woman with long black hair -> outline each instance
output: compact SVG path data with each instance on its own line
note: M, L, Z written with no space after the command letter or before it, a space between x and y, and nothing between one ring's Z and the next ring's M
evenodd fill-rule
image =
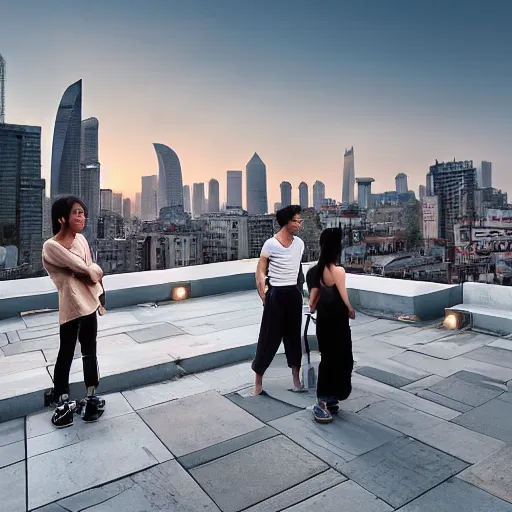
M93 263L90 248L86 239L81 233L85 227L88 209L82 200L74 196L65 196L55 200L51 210L53 237L44 243L42 257L44 266L58 290L59 304L60 346L54 370L54 388L49 394L49 402L54 403L56 407L51 421L56 428L72 426L74 412L81 412L82 420L89 422L97 421L104 411L105 401L96 396L95 392L99 382L99 374L96 351L97 343L97 313L103 314L102 297L104 293L102 283L103 271L97 264ZM77 403L69 400L69 376L77 339L80 342L86 391L86 398Z
M345 271L339 264L342 240L341 228L328 228L323 231L320 238L320 255L318 263L307 272L307 284L310 291L310 309L312 313L317 312L316 331L321 359L318 372L317 395L317 403L313 408L314 419L318 422L327 423L332 422L332 413L337 413L339 409L338 402L347 399L351 392L351 376L353 368L352 340L349 319L355 319L355 312L350 303L346 287L346 276Z

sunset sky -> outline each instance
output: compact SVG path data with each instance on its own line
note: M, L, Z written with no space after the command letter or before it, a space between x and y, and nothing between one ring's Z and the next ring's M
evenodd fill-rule
M180 156L185 184L217 178L225 198L226 169L242 169L256 150L266 164L270 206L279 199L279 182L291 181L296 201L298 182L324 181L327 195L340 200L344 148L355 146L355 175L375 177L374 192L393 189L395 174L405 172L415 192L434 160L471 159L492 161L494 185L512 192L512 86L511 33L512 1L432 0L426 2L402 0L96 0L84 2L76 0L0 0L0 51L7 63L6 122L43 126L42 172L49 185L53 127L58 104L65 89L78 79L83 78L83 117L96 116L100 123L100 159L102 166L102 185L133 197L140 188L140 176L157 173L158 165L152 142L167 144Z

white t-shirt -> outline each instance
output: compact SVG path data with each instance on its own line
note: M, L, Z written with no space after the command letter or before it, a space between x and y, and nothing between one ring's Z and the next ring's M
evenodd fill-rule
M274 237L267 240L264 244L261 251L261 256L269 258L269 268L268 273L269 281L271 286L292 286L297 284L300 265L304 250L304 243L299 237L294 237L290 247L285 247Z

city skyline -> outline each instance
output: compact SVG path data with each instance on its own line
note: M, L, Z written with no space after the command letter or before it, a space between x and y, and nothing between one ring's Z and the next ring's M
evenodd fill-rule
M83 119L94 116L101 123L99 159L102 165L102 188L110 188L133 198L140 189L140 176L158 174L152 143L157 140L172 147L180 158L184 184L219 180L221 199L225 199L226 169L241 169L256 151L267 166L268 205L279 201L279 183L285 180L292 182L293 202L298 202L298 185L302 180L311 187L316 178L326 184L326 196L340 199L344 148L353 146L357 149L356 176L374 176L376 193L394 189L394 178L400 171L408 175L410 189L417 190L435 159L449 161L456 158L493 162L493 185L506 191L512 187L508 173L511 105L508 68L502 65L510 39L505 22L510 5L482 10L477 2L453 2L449 5L417 6L397 0L386 5L326 2L320 9L305 1L274 3L264 1L241 8L236 2L220 0L214 6L199 1L152 2L151 6L128 1L107 4L92 1L88 12L50 0L43 5L36 3L27 10L13 4L4 12L5 24L0 35L0 51L6 62L6 123L42 126L42 177L50 184L51 150L56 109L66 87L83 78ZM457 37L476 21L480 29L470 37ZM33 42L38 40L38 60L33 60ZM451 38L436 37L450 26ZM60 30L73 18L73 31ZM253 27L240 22L250 15ZM339 32L340 19L349 30ZM252 36L263 31L264 40Z

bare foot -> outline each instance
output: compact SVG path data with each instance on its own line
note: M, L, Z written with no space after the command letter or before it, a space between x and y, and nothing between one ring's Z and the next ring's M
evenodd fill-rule
M295 389L299 389L302 388L302 384L300 380L300 368L294 367L292 369L293 385Z
M262 392L262 376L257 374L256 374L254 390L253 395L256 396L261 394Z

